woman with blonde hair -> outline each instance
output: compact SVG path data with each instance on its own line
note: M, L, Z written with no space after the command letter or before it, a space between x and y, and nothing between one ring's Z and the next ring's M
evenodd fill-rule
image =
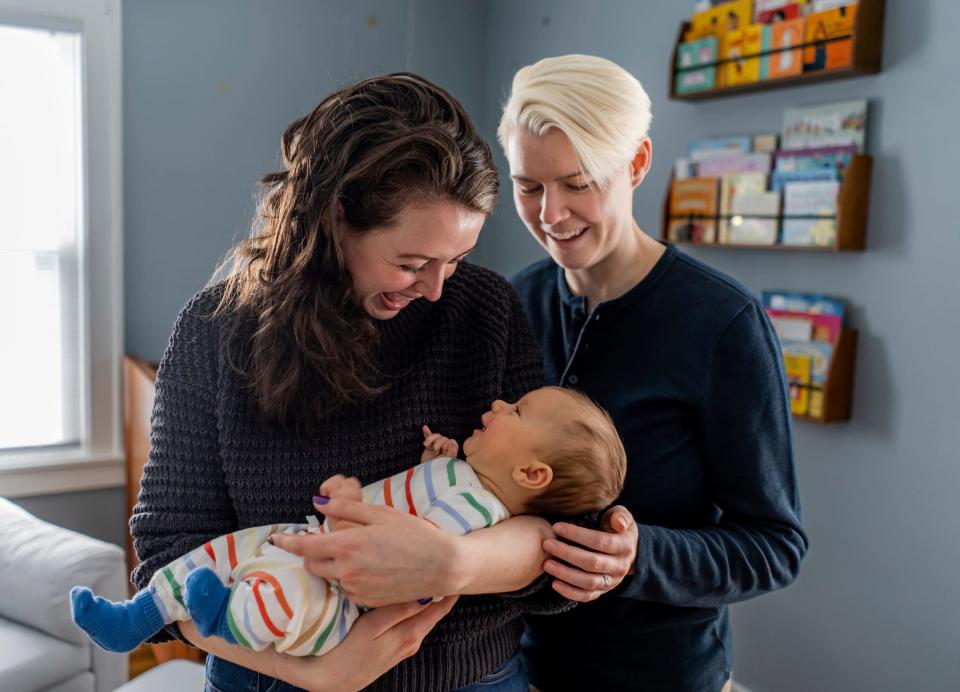
M524 648L532 683L544 691L568 689L715 691L728 687L734 658L727 605L789 585L808 547L802 527L793 458L787 388L776 337L758 302L735 280L644 233L633 217L633 193L648 173L652 161L650 100L638 80L616 64L596 56L570 55L541 60L518 71L497 132L509 163L517 213L549 255L512 279L544 354L548 383L582 390L611 413L628 451L627 478L619 506L606 512L602 532L560 523L553 528L563 541L547 539L545 568L557 593L583 604L564 615L528 617Z

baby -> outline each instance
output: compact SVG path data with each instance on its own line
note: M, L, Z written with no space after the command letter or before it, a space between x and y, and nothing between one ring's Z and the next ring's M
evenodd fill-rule
M456 460L457 443L423 427L425 449L420 465L360 489L356 480L337 476L325 482L320 491L329 495L362 497L364 502L391 506L422 518L448 533L462 535L518 514L576 515L605 509L621 494L626 467L626 453L609 415L586 397L569 389L546 387L530 392L513 405L497 400L482 417L482 426L462 443L466 461ZM109 651L130 651L169 623L193 619L202 635L214 635L258 652L273 643L277 651L293 655L323 655L343 640L361 610L340 592L339 585L307 573L300 558L270 544L272 533L324 533L338 527L309 516L307 524L282 524L244 529L212 540L157 571L147 587L122 604L95 597L87 587L75 587L71 592L73 619L98 645Z

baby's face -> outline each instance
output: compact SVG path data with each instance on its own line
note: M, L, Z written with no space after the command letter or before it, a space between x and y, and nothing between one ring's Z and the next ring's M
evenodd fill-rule
M463 443L463 451L468 461L475 470L484 475L495 476L512 470L513 464L520 455L530 454L549 445L555 421L573 416L582 416L582 410L569 395L551 387L531 391L515 403L508 403L497 399L481 419L483 428L475 430Z

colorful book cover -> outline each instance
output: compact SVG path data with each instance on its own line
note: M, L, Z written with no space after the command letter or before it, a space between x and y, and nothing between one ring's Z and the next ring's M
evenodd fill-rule
M710 36L682 44L678 47L675 83L675 92L681 94L713 89L716 84L717 37Z
M794 245L831 246L836 245L836 216L839 182L835 181L825 182L792 182L784 184L784 215L782 245Z
M788 354L784 353L784 363L789 386L791 412L795 414L804 415L808 413L811 379L811 360L808 356Z
M836 315L843 319L846 312L842 301L834 297L821 294L815 294L792 291L777 291L769 290L762 292L761 301L763 306L771 309L815 314Z
M759 134L753 135L752 142L752 150L756 153L771 153L777 150L779 143L779 134L769 133L771 134Z
M862 99L813 106L790 108L784 110L781 144L784 149L800 149L855 144L858 153L863 153L867 118L867 101Z
M727 32L724 43L726 50L725 59L731 60L722 64L724 75L723 86L731 86L759 81L760 77L761 53L763 49L763 39L765 27L759 24L751 24Z
M810 325L810 334L806 340L824 342L832 344L836 342L842 327L843 316L831 314L818 314L801 311L784 310L771 308L765 310L776 326L778 319L787 319L806 320Z
M732 217L728 227L727 243L733 244L770 245L776 244L779 232L780 193L765 191L744 192L734 195L731 204Z
M763 50L765 54L761 64L761 79L775 79L799 75L803 70L803 62L800 49L786 50L802 44L804 35L804 21L802 17L785 21L779 21L769 25L764 35L764 43Z
M667 240L671 242L689 242L712 243L716 240L718 200L718 179L698 177L672 181L669 210L670 216L667 235Z
M846 145L833 147L824 147L813 149L802 149L780 150L774 153L774 172L787 172L817 170L837 170L840 179L856 151L855 145Z
M752 144L751 136L729 136L725 137L704 138L691 141L688 145L688 156L692 159L697 160L715 155L735 153L750 153Z
M720 219L718 231L719 237L719 242L724 243L729 242L729 216L733 213L731 203L735 195L751 192L762 192L766 190L767 184L767 174L762 172L750 172L746 173L730 173L720 176Z
M812 169L814 170L792 171L774 171L771 177L771 190L775 191L782 192L786 183L799 182L818 182L839 181L839 172L834 169Z
M750 24L752 19L752 0L731 0L714 6L702 12L694 14L691 19L691 28L684 37L684 41L690 41L709 36L723 37L727 32Z
M774 2L762 3L757 0L755 6L755 22L763 24L773 24L779 22L792 20L801 16L801 5L793 0L775 0Z
M750 154L729 154L721 156L712 156L698 161L697 173L701 177L717 177L727 173L754 172L769 173L771 165L771 153L752 153Z
M852 66L852 37L858 5L855 3L811 14L806 19L805 42L810 43L847 36L842 40L833 40L804 48L804 72L826 70Z
M826 381L835 344L815 341L804 341L782 340L781 345L782 352L786 355L806 357L811 362L810 377L810 383L821 387Z

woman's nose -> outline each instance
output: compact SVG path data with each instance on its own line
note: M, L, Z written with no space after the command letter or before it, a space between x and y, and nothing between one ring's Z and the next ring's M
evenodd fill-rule
M444 273L441 266L440 271L431 271L421 278L415 286L418 292L429 301L434 302L441 298L443 285L445 278Z
M545 189L541 199L540 220L542 224L549 226L556 225L571 215L565 204L564 196L558 191L547 192Z

